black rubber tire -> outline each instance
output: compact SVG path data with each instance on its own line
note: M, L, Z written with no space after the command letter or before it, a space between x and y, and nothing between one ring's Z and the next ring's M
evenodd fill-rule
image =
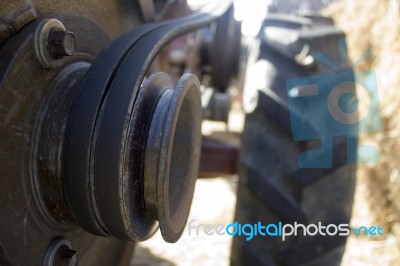
M334 224L349 223L352 206L355 182L355 167L351 165L342 166L303 187L299 186L286 175L286 169L296 168L297 162L297 156L302 149L298 144L292 141L290 133L280 126L273 118L269 117L259 109L246 117L246 123L242 141L242 148L240 156L239 179L235 220L241 224L253 224L260 221L264 224L275 223L279 221L286 223L301 222L306 224L311 223ZM284 242L278 237L256 237L247 242L244 237L235 236L233 240L231 259L232 265L339 265L346 241L346 237L304 237L290 238Z
M319 144L314 141L300 142L294 141L291 134L289 111L278 101L285 102L284 96L286 92L285 83L288 78L298 76L309 75L306 70L302 69L292 60L264 47L258 53L257 60L266 60L271 68L266 75L259 77L270 79L267 83L273 90L281 90L268 93L268 89L257 91L258 96L251 112L246 115L239 162L239 179L235 219L240 224L254 224L260 221L263 225L277 222L292 224L296 222L306 224L348 224L351 216L356 176L356 166L346 163L347 145L345 139L333 139L333 167L325 169L307 169L298 167L298 157L301 152ZM231 253L231 265L321 265L328 266L339 265L344 251L347 236L305 236L301 234L297 236L292 236L284 241L279 237L263 236L256 236L248 242L245 236L234 235Z

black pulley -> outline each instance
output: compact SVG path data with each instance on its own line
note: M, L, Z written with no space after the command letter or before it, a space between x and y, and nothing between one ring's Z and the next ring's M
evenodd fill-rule
M64 154L64 176L67 199L73 215L80 225L88 231L96 234L138 241L147 239L154 233L159 221L164 239L169 242L177 241L183 230L190 208L200 153L200 133L201 111L199 83L194 76L184 75L174 90L166 74L158 74L143 82L152 61L163 46L174 38L194 29L208 24L216 18L212 13L219 14L226 10L227 3L221 2L209 8L211 13L203 12L197 13L185 18L164 23L146 25L135 29L117 39L101 52L78 85L78 91L68 121Z
M143 86L146 90L145 95L141 95L142 99L142 108L149 108L149 104L145 102L144 97L148 97L147 101L152 100L156 104L151 121L145 150L144 185L144 190L146 208L150 217L159 221L162 235L169 242L175 242L181 235L187 220L194 190L195 181L198 174L198 166L200 155L201 139L200 141L201 107L199 95L199 83L194 76L186 74L180 80L174 91L170 86L171 80L165 74L155 74L150 77Z
M201 112L199 85L197 78L190 74L183 76L177 85L172 83L168 75L161 73L150 75L149 68L155 58L166 44L177 37L210 24L225 12L231 1L216 1L187 17L138 26L108 44L109 38L99 25L85 17L69 15L32 21L4 42L0 50L0 131L1 169L0 212L3 226L0 230L0 265L52 265L56 261L71 265L79 256L81 265L116 265L132 247L119 239L139 241L149 238L159 225L164 238L168 242L177 241L184 229L192 199L200 152L200 134ZM110 238L98 237L92 234L114 237Z
M212 77L212 83L214 88L218 91L225 92L231 83L232 78L236 77L239 71L241 39L241 23L234 19L234 8L232 5L224 15L219 18L216 23L214 37L212 45L210 46L211 50L209 53L211 55Z
M124 103L118 98L112 98L105 95L96 118L92 123L95 126L91 135L90 145L83 146L79 141L82 137L74 120L69 121L70 128L67 147L68 153L66 171L68 175L67 184L67 192L73 213L81 225L91 233L114 236L118 238L133 240L144 240L154 233L158 221L164 239L169 242L176 242L181 235L187 220L192 199L200 155L201 121L201 108L199 83L196 77L190 74L185 74L174 88L168 75L164 73L157 73L150 76L141 86L134 99L130 99L126 114L119 116L117 111L107 126L102 126L104 118L104 110L108 107L115 110ZM87 149L88 159L87 169L78 168L80 157L72 153L83 148ZM122 135L117 134L117 124L122 125ZM81 175L70 175L79 171ZM119 137L119 143L113 142ZM80 195L77 188L81 188Z

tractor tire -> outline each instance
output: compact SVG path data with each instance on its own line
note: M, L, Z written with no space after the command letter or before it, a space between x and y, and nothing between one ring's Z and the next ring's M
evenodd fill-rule
M239 160L239 179L235 218L235 222L242 225L247 224L253 225L259 222L264 225L271 224L288 224L301 223L306 226L310 224L348 224L351 216L356 176L356 165L347 163L346 156L349 156L348 142L342 138L333 138L332 142L333 166L329 168L303 168L299 166L298 156L306 150L319 148L320 143L315 140L295 141L292 136L291 120L285 83L288 79L321 74L317 66L310 70L309 66L299 65L294 59L277 51L261 41L254 56L250 56L244 92L244 99L252 81L255 85L251 88L253 95L250 106L247 110ZM300 233L296 236L290 236L284 240L279 236L256 236L246 241L246 236L237 234L232 238L231 265L339 265L344 251L347 236L323 236L319 234L312 236ZM320 125L321 134L328 131L325 125ZM261 72L251 66L262 64ZM260 78L264 88L254 87L260 84Z
M321 171L321 175L310 183L302 187L298 185L286 174L288 169L295 168L297 164L297 156L301 150L298 144L293 141L289 132L280 126L273 117L268 116L260 110L256 110L255 112L247 116L242 142L242 148L240 156L239 175L235 221L241 224L253 224L260 221L264 224L283 222L284 223L308 223L337 224L349 223L352 207L355 184L355 168L352 164L339 167L326 174ZM232 265L339 265L346 241L346 237L298 237L284 241L276 237L256 237L249 241L242 237L237 236L233 238L232 251Z

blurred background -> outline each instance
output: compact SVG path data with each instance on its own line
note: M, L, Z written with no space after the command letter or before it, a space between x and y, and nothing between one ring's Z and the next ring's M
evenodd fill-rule
M253 43L265 17L274 12L287 13L302 11L317 11L333 19L336 25L346 33L348 54L351 62L356 62L367 50L373 54L354 67L355 71L371 69L376 72L378 87L382 128L379 132L363 133L360 137L363 142L372 144L380 149L381 157L378 163L358 165L355 195L350 224L352 228L363 225L381 225L384 229L384 237L377 237L349 235L341 265L400 265L400 164L398 155L400 148L400 63L400 0L341 0L333 1L325 0L305 1L281 0L261 1L236 0L235 5L235 19L242 22L241 72L245 72L248 51ZM166 244L159 233L149 240L138 244L131 265L229 265L232 238L228 236L207 236L203 234L198 236L190 236L186 230L177 244ZM189 221L193 219L199 224L227 224L233 222L235 215L236 192L238 176L223 177L198 179ZM242 92L243 80L239 79L230 90L233 97L228 123L209 121L203 122L203 134L220 136L239 146L245 117L242 106ZM197 5L199 1L189 0L190 4Z

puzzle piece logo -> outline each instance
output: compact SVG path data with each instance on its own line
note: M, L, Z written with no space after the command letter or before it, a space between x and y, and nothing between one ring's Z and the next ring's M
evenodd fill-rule
M331 168L333 160L332 155L332 145L333 137L344 135L347 139L347 163L375 162L379 161L380 153L376 147L358 144L358 137L360 133L375 132L381 130L381 122L376 75L374 71L340 71L326 58L322 54L317 55L317 59L337 70L333 73L309 77L295 78L287 80L288 101L293 139L297 141L303 141L317 139L321 139L321 148L314 150L308 150L300 154L298 160L299 168ZM365 57L371 53L366 53ZM344 65L345 58L342 59Z

